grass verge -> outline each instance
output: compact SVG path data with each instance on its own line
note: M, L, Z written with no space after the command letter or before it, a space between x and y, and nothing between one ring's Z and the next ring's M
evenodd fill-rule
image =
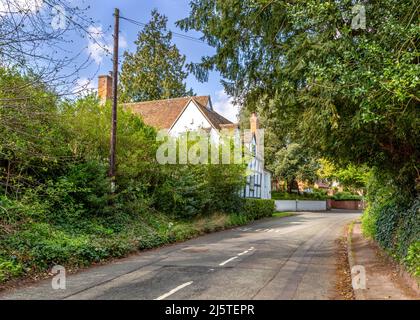
M274 212L273 215L273 217L279 217L277 218L285 217L294 216L298 214L291 212Z

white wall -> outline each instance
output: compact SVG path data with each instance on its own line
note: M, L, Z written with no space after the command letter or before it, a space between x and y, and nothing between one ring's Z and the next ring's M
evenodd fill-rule
M271 199L271 173L265 170L264 171L263 176L262 189L263 187L262 194L262 198L265 199Z
M296 201L294 200L275 200L275 205L276 211L296 211Z
M327 203L324 199L324 201L312 201L306 200L302 201L300 199L297 203L297 211L323 211L327 210Z
M187 131L192 131L197 130L200 128L212 128L211 124L207 120L202 113L198 108L193 101L190 101L188 105L173 127L170 130L170 134L175 136Z
M327 201L319 201L301 200L295 201L297 200L275 200L275 203L276 211L326 211L327 209Z

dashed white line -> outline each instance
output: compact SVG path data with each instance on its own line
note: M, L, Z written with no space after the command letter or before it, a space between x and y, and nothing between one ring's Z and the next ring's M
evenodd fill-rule
M238 256L243 256L241 255L245 254L249 252L247 249L246 251L239 253Z
M222 266L238 258L238 257L243 255L249 252L250 251L254 250L254 247L250 247L249 249L242 252L238 254L237 255L237 256L231 258L219 264L219 266Z
M162 300L170 296L180 290L192 284L194 282L192 281L185 283L179 286L164 294L153 300Z
M219 264L219 266L223 266L228 263L238 258L238 256L234 256L236 257L233 257Z

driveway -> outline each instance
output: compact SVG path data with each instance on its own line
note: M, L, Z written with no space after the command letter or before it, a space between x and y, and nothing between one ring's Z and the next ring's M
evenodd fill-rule
M141 253L100 266L87 269L76 274L67 276L66 289L52 290L51 280L45 280L30 286L1 293L0 299L231 299L329 299L333 296L336 278L335 241L342 234L343 228L347 223L359 216L359 211L336 211L327 212L305 212L291 217L266 219L238 228L210 234L182 243Z

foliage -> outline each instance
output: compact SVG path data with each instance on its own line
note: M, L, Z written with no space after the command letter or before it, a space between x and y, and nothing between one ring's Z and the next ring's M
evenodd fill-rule
M315 0L292 3L285 1L194 0L188 17L177 23L184 30L194 29L203 32L203 37L216 51L215 55L203 57L201 62L190 66L191 70L204 81L209 70L218 69L226 80L224 84L227 92L242 100L247 108L255 110L259 105L280 127L286 118L285 130L291 140L322 153L323 157L344 164L375 166L393 175L397 184L413 193L417 174L416 161L419 157L419 150L416 145L419 130L418 111L419 60L418 43L419 26L417 17L419 8L415 1L402 1L391 0L363 3L368 15L366 29L351 28L353 1L347 0L320 3Z
M408 194L402 192L393 182L389 177L376 173L369 182L368 187L367 200L369 204L363 215L362 224L364 234L374 239L386 250L398 260L408 264L410 270L414 272L420 266L420 261L415 253L416 244L420 238L420 200L418 197L414 199Z
M338 192L332 196L332 199L337 200L362 200L363 197L357 194L353 194L349 192L345 192L345 191L343 192Z
M80 75L96 57L91 55L84 59L80 59L80 50L74 47L74 41L88 39L93 42L98 40L98 36L101 31L91 26L98 24L87 15L89 6L69 0L0 0L0 68L14 68L20 72L32 78L32 87L44 83L50 88L64 95L76 94L85 89L87 85L79 85ZM31 86L22 86L18 83L10 83L5 87L6 91L14 92L15 97L5 100L1 100L1 104L12 108L19 104L25 104L28 108L32 108L27 99L32 96L29 90Z
M316 189L312 192L306 192L299 194L295 193L281 192L272 192L272 199L279 200L326 200L327 198L327 193L322 190L316 190Z
M241 209L241 214L245 215L248 219L253 220L262 218L267 217L271 217L274 211L274 200L266 199L245 199L242 210Z
M272 169L274 169L275 175L281 179L287 181L288 190L291 191L296 180L302 181L313 182L317 179L316 172L318 168L318 164L302 146L295 143L291 143L277 152L274 164L272 165Z
M49 176L60 173L63 162L69 154L63 146L63 139L67 134L59 120L56 106L57 98L44 84L36 82L36 76L21 76L15 69L7 70L0 67L0 124L1 128L0 141L0 189L5 193L18 194L23 186L33 185L45 181ZM25 99L19 99L20 95L25 95Z
M355 1L346 0L321 2L314 0L295 2L286 1L192 0L190 15L177 23L184 30L197 30L203 32L203 38L216 50L215 54L201 58L201 62L188 66L202 80L206 80L209 71L217 69L225 79L224 83L226 91L244 104L246 109L263 113L269 120L265 124L277 138L274 153L297 140L301 146L346 169L339 177L347 184L362 188L364 178L356 171L361 167L373 168L372 178L378 182L368 187L368 206L364 219L364 228L385 248L402 260L407 254L407 250L418 236L418 212L408 208L415 206L419 186L418 161L420 157L418 145L419 120L418 113L419 64L418 35L420 30L419 7L415 1L388 0L376 2L363 2L367 16L367 27L355 28L351 26ZM288 160L285 149L277 156ZM282 175L287 176L287 170L279 170Z
M405 256L404 261L408 268L415 276L420 277L420 262L419 264L420 258L420 241L416 241L408 248L406 258Z
M245 223L265 214L257 210L250 212L242 211L244 200L239 197L239 190L243 187L245 167L240 165L159 165L156 160L157 141L155 129L145 125L139 117L118 107L117 187L114 193L110 193L110 183L107 175L111 106L99 104L97 97L90 96L74 101L61 101L42 85L31 87L30 78L20 76L17 72L5 70L0 82L19 82L28 87L33 97L26 102L31 110L38 110L32 115L23 108L0 108L2 119L7 116L10 127L4 129L0 142L0 283L19 276L43 272L55 264L78 268L113 257L119 257L138 250L150 248L185 239L207 232ZM12 93L0 91L4 98Z
M317 171L317 176L322 180L327 181L325 180L332 181L336 178L336 173L337 169L334 164L327 160L327 159L322 158L318 160L319 162L319 168Z
M362 190L365 188L369 173L367 168L364 166L356 166L351 164L346 167L342 169L337 170L336 175L337 179L342 186L354 192L357 190Z
M275 217L279 218L292 216L296 215L296 213L290 212L275 212L273 215L273 217Z
M181 55L177 47L171 43L172 37L172 32L167 30L167 17L160 15L156 10L152 10L152 20L145 25L142 31L138 33L138 38L135 43L138 47L134 53L125 52L121 75L121 100L125 102L133 102L154 100L194 95L191 90L187 91L185 81L188 74L184 69L185 60L185 56Z
M244 183L244 178L245 168L240 165L225 165L209 164L207 165L175 165L165 170L162 183L160 188L156 190L155 197L155 205L158 210L175 216L184 218L216 212L234 212L241 204L241 199L239 193Z

